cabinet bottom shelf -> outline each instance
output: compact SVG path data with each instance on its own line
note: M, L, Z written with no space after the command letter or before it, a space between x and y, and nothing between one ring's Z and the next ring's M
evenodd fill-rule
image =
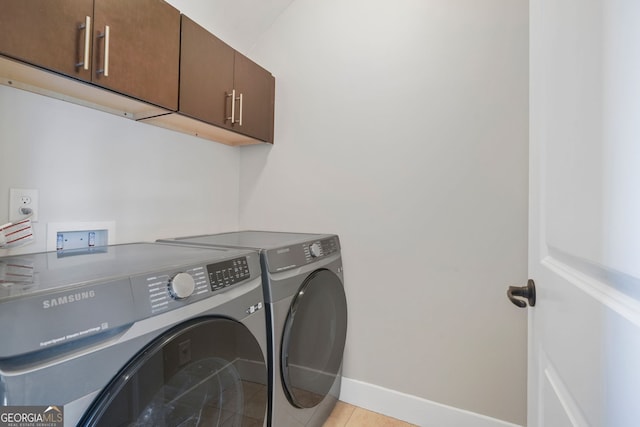
M266 142L259 140L241 134L224 129L178 113L168 113L160 115L139 120L139 121L172 130L192 135L209 140L233 146L261 144Z

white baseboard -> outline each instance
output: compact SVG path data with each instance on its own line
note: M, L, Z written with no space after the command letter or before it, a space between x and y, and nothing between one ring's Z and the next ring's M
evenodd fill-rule
M522 427L515 424L457 408L445 405L407 394L360 381L343 377L340 395L340 400L348 403L422 427Z

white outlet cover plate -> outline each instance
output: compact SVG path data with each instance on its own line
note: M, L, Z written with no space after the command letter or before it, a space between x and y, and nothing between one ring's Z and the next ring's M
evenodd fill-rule
M116 225L115 221L103 221L101 222L74 222L52 223L47 223L47 228L46 251L56 251L57 236L58 232L82 231L95 230L108 230L108 245L113 245L116 241Z
M39 192L35 189L21 189L11 188L9 196L9 222L16 222L26 218L29 216L20 213L20 209L23 207L32 208L33 214L30 218L32 222L38 222L39 204ZM24 195L30 199L30 203L26 204L21 200Z

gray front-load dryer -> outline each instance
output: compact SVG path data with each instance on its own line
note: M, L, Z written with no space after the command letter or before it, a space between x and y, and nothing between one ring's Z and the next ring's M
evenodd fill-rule
M343 282L343 269L339 236L327 234L310 234L257 231L243 231L211 235L188 237L166 240L191 245L256 249L260 251L263 274L265 296L270 334L269 351L270 404L271 426L278 427L321 426L331 412L339 396L340 389L342 360L346 337L347 319L347 308Z
M63 417L64 426L179 426L193 425L222 426L267 426L268 401L267 338L259 256L256 251L185 247L177 245L140 243L93 248L83 252L51 252L0 258L0 412L18 414L35 411L46 417Z

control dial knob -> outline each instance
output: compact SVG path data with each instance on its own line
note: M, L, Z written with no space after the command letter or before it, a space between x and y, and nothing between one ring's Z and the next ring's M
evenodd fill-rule
M189 273L182 272L177 274L170 280L168 285L169 291L173 299L183 299L188 297L194 292L195 286L195 282L193 278Z
M309 250L310 254L313 258L317 257L321 255L321 246L317 243L313 243L313 244L309 246Z

